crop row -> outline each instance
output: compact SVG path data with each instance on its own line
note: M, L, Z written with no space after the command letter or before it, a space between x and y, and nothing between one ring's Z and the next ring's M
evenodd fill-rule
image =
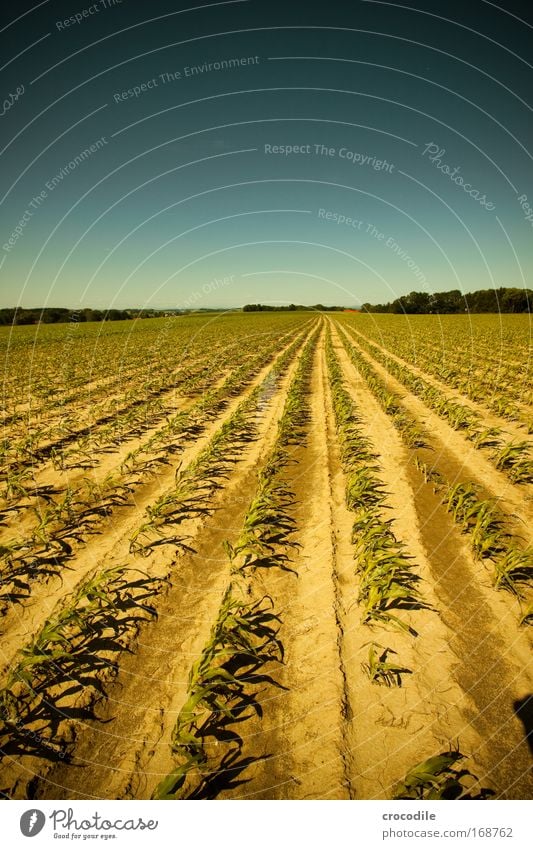
M402 405L400 396L389 389L385 382L378 376L373 368L357 349L353 345L341 330L341 338L350 359L356 368L363 377L382 408L392 419L397 429L409 448L422 447L426 445L427 434L420 426L416 420Z
M92 717L93 704L102 698L104 688L118 673L118 656L129 645L144 623L156 615L151 599L161 591L165 581L149 577L146 573L121 564L89 578L65 600L60 610L52 614L32 640L20 650L17 662L11 667L8 677L0 692L0 750L7 761L17 756L33 755L47 761L70 760L75 722Z
M75 736L71 720L81 714L86 718L91 717L95 701L104 698L106 684L117 675L119 653L131 646L143 622L156 616L155 607L147 601L156 596L168 580L170 572L164 577L154 578L141 570L124 564L105 568L88 578L65 600L60 609L49 618L28 645L23 648L9 672L6 684L0 694L0 702L6 738L6 753L33 754L48 760L69 760ZM207 448L191 466L191 474L181 473L187 483L181 491L182 501L177 503L178 492L174 492L174 512L167 512L157 530L194 516L191 500L196 504L201 499L204 513L206 495L200 480L216 479L217 465L223 457L227 467L239 459L230 451L237 441L254 436L254 427L250 417L264 404L264 389L272 387L272 378L278 381L289 365L301 341L297 339L278 360L265 380L239 407L216 434ZM265 624L268 618L266 611L256 606L254 612L256 628L260 620ZM165 541L180 549L180 541L167 537ZM32 728L38 718L40 730L37 736ZM152 512L154 520L158 517L157 502ZM235 614L235 605L232 600L229 606ZM149 554L148 544L142 553Z
M364 610L364 622L390 622L416 635L411 626L391 612L396 606L402 609L428 608L416 587L419 579L411 570L410 558L406 556L404 546L395 539L391 526L393 522L381 519L382 508L386 506L386 496L378 476L377 456L359 426L361 421L352 397L346 388L346 381L333 347L328 327L326 354L337 433L341 450L341 461L346 477L346 504L356 516L352 532L357 570L362 576L358 599ZM392 789L392 799L423 799L488 798L491 792L484 788L474 794L472 788L477 779L465 766L457 766L466 756L451 745L449 750L428 758L409 769L403 780L397 782ZM370 640L367 661L361 665L372 683L389 686L401 686L403 675L412 672L392 656L398 654L391 648ZM410 439L400 415L398 429ZM369 602L378 609L374 615L368 613ZM373 596L367 591L370 576ZM379 393L379 383L374 383L374 389Z
M0 575L0 598L4 604L24 600L29 594L31 581L40 576L57 573L66 559L72 556L72 543L83 543L85 535L96 532L102 517L109 516L115 507L127 504L135 487L143 478L144 474L162 463L168 463L167 457L183 449L186 442L195 440L207 422L214 420L226 407L231 397L245 390L255 375L274 355L277 346L273 345L268 350L263 351L250 363L246 363L232 373L222 386L204 395L192 409L177 414L150 439L124 460L120 474L112 472L97 484L87 477L79 487L68 487L58 500L51 500L43 507L33 508L37 521L33 528L23 536L3 541L0 548L2 563ZM279 365L284 368L301 343L300 335L279 358L273 373L277 372ZM251 405L256 404L262 393L259 388L254 394Z
M284 481L284 475L291 458L291 446L299 444L304 437L310 374L317 337L316 331L305 347L289 390L278 428L277 440L260 474L256 493L248 509L240 535L235 544L225 543L230 563L231 578L210 637L198 661L193 664L189 675L187 700L180 711L172 733L171 751L178 764L159 784L152 797L157 799L208 798L214 786L249 763L242 753L242 738L234 729L234 725L262 712L258 699L258 684L276 684L264 665L283 661L283 647L278 637L280 618L275 612L273 599L259 591L253 580L254 570L277 567L288 570L288 550L294 543L291 538L296 528L288 512L294 497Z
M384 520L383 514L388 502L378 472L377 458L368 439L363 435L360 427L361 421L352 398L346 388L345 380L332 344L330 331L328 327L326 354L336 428L341 454L341 462L346 478L345 502L348 508L355 516L352 532L356 573L360 576L358 602L362 609L364 624L392 624L416 636L416 630L398 614L398 610L412 610L426 606L417 588L419 577L414 573L404 545L395 538L391 520ZM369 646L368 661L362 666L374 684L401 685L401 675L410 671L387 657L395 652L372 641Z
M387 370L414 394L421 398L424 403L449 423L453 429L463 432L467 439L473 443L475 448L480 449L491 446L494 450L490 457L497 469L502 470L513 483L533 483L533 462L530 458L530 444L526 440L509 442L501 438L501 429L492 427L488 428L484 427L482 417L473 409L449 398L441 391L410 371L410 369L383 353L373 343L366 343L359 340L374 358L385 366Z
M524 423L530 433L533 423L529 406L531 402L531 385L524 370L530 355L526 346L519 345L517 335L509 329L505 334L502 329L496 336L493 328L484 337L480 330L483 324L479 317L466 327L461 319L448 319L445 325L441 326L436 317L428 316L410 320L408 326L399 318L388 317L375 325L364 319L348 324L397 354L412 365L418 365L448 386L453 388L505 419ZM497 356L494 352L499 350L503 353Z
M508 531L509 518L498 508L495 499L479 498L479 486L470 482L460 482L450 483L441 472L431 466L414 451L410 458L424 475L426 480L432 482L442 501L461 530L467 534L475 557L492 565L495 587L502 589L512 590L522 606L521 622L528 623L532 620L531 608L525 588L530 582L533 571L533 548L519 546L515 536ZM381 400L379 393L384 391L384 386L370 365L354 347L343 333L341 338L351 360L365 378L371 391ZM395 400L392 406L391 419L409 448L413 447L410 430L405 428L400 400ZM417 445L421 448L430 448L426 438ZM382 402L383 409L390 411Z
M188 361L185 367L172 374L160 363L159 373L148 381L144 373L138 386L129 378L126 382L127 390L119 397L107 397L103 408L97 408L92 398L85 411L90 411L85 421L80 421L79 410L71 410L68 415L62 414L54 426L38 426L27 428L25 434L18 440L3 438L0 475L6 480L4 497L9 504L31 491L36 468L42 461L50 458L56 469L94 466L96 455L142 434L144 430L156 424L169 410L163 401L163 397L174 399L176 390L183 396L194 397L214 383L219 382L224 375L238 364L242 367L256 356L256 347L244 351L242 344L235 343L223 352L223 369L218 365L214 352L204 355L194 369L195 361ZM289 335L276 336L277 345L282 345Z

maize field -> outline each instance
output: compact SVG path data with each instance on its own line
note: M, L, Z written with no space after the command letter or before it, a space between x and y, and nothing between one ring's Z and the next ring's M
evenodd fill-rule
M10 799L531 799L533 567L533 392L528 315L403 315L288 311L191 315L116 322L0 328L4 368L0 454L0 794Z

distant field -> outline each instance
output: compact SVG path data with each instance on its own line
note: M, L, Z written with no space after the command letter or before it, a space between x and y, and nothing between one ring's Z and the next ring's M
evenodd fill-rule
M4 372L0 471L1 641L0 790L5 798L160 798L363 799L480 797L531 799L531 755L526 736L531 729L533 591L532 410L531 328L529 315L411 316L291 312L170 317L137 321L0 328Z

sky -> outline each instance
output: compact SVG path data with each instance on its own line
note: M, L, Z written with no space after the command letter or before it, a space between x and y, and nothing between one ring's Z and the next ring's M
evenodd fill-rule
M0 307L227 308L251 302L354 305L389 301L411 291L473 290L503 286L532 287L533 214L533 10L530 2L409 0L405 3L358 0L325 3L236 0L226 2L109 0L27 3L23 0L1 12L0 255Z

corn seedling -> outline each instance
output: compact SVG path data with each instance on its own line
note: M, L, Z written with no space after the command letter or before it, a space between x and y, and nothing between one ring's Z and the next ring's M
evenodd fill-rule
M396 686L401 687L401 675L411 671L402 666L391 662L387 659L389 654L396 654L396 652L390 648L386 648L379 644L370 642L368 654L368 661L361 664L363 670L368 676L371 682L380 685L384 685L389 687Z
M403 780L395 786L393 799L437 800L467 798L471 798L468 794L468 787L463 783L465 779L476 781L476 777L466 768L460 769L457 765L466 757L458 750L451 750L432 757L418 764L409 771Z

